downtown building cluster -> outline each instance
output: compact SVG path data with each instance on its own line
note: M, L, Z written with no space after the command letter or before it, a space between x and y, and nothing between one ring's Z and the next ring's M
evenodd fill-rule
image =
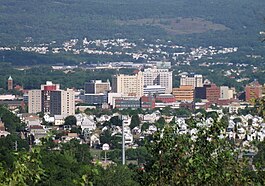
M244 92L236 92L235 88L226 86L218 86L206 79L201 74L193 74L183 73L179 75L179 87L173 87L173 73L168 65L162 67L158 65L152 68L142 69L144 70L134 71L134 74L117 74L112 77L111 81L104 82L100 80L95 80L85 83L84 94L80 96L82 102L91 105L97 105L107 108L116 108L120 109L127 108L143 108L147 109L158 108L163 108L168 106L174 108L187 108L192 110L201 108L206 109L214 105L230 108L231 112L244 108L251 103L254 99L262 97L263 87L256 81L246 85Z
M24 96L20 97L9 94L0 95L0 104L4 104L13 109L20 107L24 108L28 103L28 113L39 113L48 114L52 116L57 115L62 115L66 116L75 114L76 103L81 103L95 107L124 109L122 108L141 108L148 109L169 107L176 108L187 108L192 110L200 108L206 109L213 105L215 105L229 108L233 112L252 105L254 100L264 95L264 87L255 81L245 86L245 91L240 92L236 92L235 88L226 86L218 86L214 83L204 78L202 75L183 72L173 76L170 62L158 62L155 66L135 71L131 74L115 74L108 80L93 80L84 83L84 89L78 90L69 89L61 90L59 84L54 84L48 81L38 89L32 90L25 90L14 82L11 76L7 79L6 90L10 92L14 90L23 92ZM180 86L173 86L173 81L177 84Z
M31 90L28 91L28 112L36 114L41 112L46 114L50 114L51 116L58 115L66 115L66 116L75 114L75 93L73 89L61 90L59 84L53 84L52 82L48 81L45 83L47 84L41 85L41 89Z

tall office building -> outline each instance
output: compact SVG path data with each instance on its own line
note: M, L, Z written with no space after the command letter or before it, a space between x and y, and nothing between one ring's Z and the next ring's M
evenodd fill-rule
M211 103L217 103L220 97L220 88L214 84L213 83L209 85L205 85L206 89L206 99Z
M46 85L41 85L41 90L30 90L28 94L29 113L36 113L40 112L47 113L53 115L71 115L75 114L75 101L74 92L72 89L62 90L59 89L59 84L52 84L52 82L47 82Z
M151 68L147 68L149 69L145 69L143 73L144 79L144 86L160 85L161 87L165 87L165 93L169 94L170 93L172 92L172 71L171 71L168 69L163 69Z
M206 99L211 103L218 103L218 101L220 98L220 89L216 84L210 83L212 84L206 84L202 87L196 87L195 90L195 98L202 99Z
M84 86L85 93L93 94L97 94L106 93L106 92L110 91L110 83L108 79L106 82L102 82L102 80L91 80L90 82L86 82Z
M173 88L173 94L175 97L177 102L178 101L193 101L194 99L194 90L193 86L189 85L182 85L184 86L180 86L179 88Z
M245 88L246 97L246 101L250 102L254 100L255 99L262 97L262 86L257 82L259 81L253 81L252 83L248 84Z
M184 86L189 85L193 86L193 88L199 87L203 87L203 79L202 75L193 75L189 76L185 75L182 75L180 79L180 86Z
M143 76L142 72L138 72L137 74L133 75L128 75L120 74L113 76L112 81L112 91L116 93L121 93L127 96L132 96L141 97L143 94L143 89L144 85Z
M10 75L7 82L8 84L8 90L13 90L13 80L11 76Z

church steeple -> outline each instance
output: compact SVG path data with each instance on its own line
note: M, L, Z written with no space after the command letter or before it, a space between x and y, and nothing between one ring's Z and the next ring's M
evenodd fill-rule
M13 80L11 76L9 76L8 81L8 90L12 90L13 88Z

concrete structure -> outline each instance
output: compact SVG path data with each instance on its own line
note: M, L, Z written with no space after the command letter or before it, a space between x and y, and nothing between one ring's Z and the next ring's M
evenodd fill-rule
M119 98L114 98L114 101L113 108L117 108L121 109L128 108L136 109L137 108L141 108L140 101L140 99L136 97L121 97Z
M141 97L143 94L143 86L144 88L143 80L143 76L142 72L138 72L138 74L132 75L128 75L120 74L113 76L112 83L112 91L116 93L121 93L127 96L132 96Z
M52 84L52 82L47 82L46 85L41 85L41 90L30 90L28 94L28 99L29 113L36 113L40 112L47 113L52 115L74 115L75 111L75 93L72 89L62 90L59 89L59 84Z
M0 100L0 105L4 105L8 107L7 108L10 110L14 110L19 108L20 107L23 109L25 109L25 104L23 100L17 99L15 100Z
M54 122L55 126L59 126L64 124L65 122L65 118L68 116L64 115L54 115Z
M195 98L205 100L203 99L207 99L211 105L213 103L218 103L218 101L220 98L220 88L218 87L214 84L206 84L202 87L196 87L195 90Z
M14 95L0 95L0 100L12 100L16 99L16 96Z
M42 101L41 94L42 96L41 90L30 90L28 93L28 112L31 113L37 113L42 111Z
M153 95L156 94L165 94L166 90L166 88L161 86L162 85L153 85L149 86L145 86L143 90L144 95L149 94Z
M235 90L233 89L231 89L227 86L220 86L220 99L232 99L234 96Z
M121 93L108 93L108 96L107 101L109 102L106 102L110 105L113 105L114 103L114 99L119 97L123 97L124 95Z
M184 86L189 85L193 86L193 88L198 87L203 87L203 79L202 75L194 75L188 76L186 75L182 75L180 79L180 86Z
M98 94L85 94L80 96L81 100L85 103L91 105L102 105L102 104L107 102L107 94L100 93Z
M169 103L176 102L176 98L171 94L161 94L155 97L156 101L156 102Z
M67 115L67 116L76 114L75 113L75 102L74 93L73 89L69 89L65 90L59 90L51 91L50 94L50 114L53 115Z
M255 99L260 98L262 95L262 87L257 81L253 81L253 82L249 84L245 87L246 99L247 102L251 102Z
M141 102L141 108L146 109L154 109L155 107L155 98L153 96L149 95L145 96L142 96L140 100Z
M159 69L167 69L171 68L171 62L159 61L156 62L156 67Z
M11 76L10 75L7 82L8 84L8 90L13 90L13 80Z
M151 68L147 68L149 69L145 69L143 73L144 79L144 86L161 85L159 86L165 87L165 93L172 93L172 71L169 71L169 69L163 69Z
M206 99L206 87L205 86L203 87L195 87L195 98L198 99Z
M211 103L218 103L218 101L220 97L220 88L216 86L216 85L212 83L213 84L208 85L204 85L206 86L206 99Z
M58 84L54 84L50 81L47 81L46 84L42 85L41 84L42 98L42 112L46 113L50 113L50 97L51 91L61 90L60 89L60 85Z
M173 88L173 94L175 97L177 102L178 101L193 101L194 99L194 87L191 85L183 85L178 88Z
M86 82L84 86L85 93L92 94L99 94L103 93L103 94L109 91L110 91L110 83L108 79L106 82L102 82L102 80L91 80L90 82Z

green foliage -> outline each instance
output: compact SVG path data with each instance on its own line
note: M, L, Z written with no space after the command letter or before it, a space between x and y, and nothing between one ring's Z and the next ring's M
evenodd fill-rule
M156 126L156 127L161 129L165 126L166 122L164 118L162 117L160 117L155 124Z
M136 127L140 127L139 126L141 122L139 117L137 113L136 115L132 115L131 119L130 128L132 129Z
M11 168L16 158L16 157L13 152L16 150L15 147L17 143L17 150L20 151L25 151L29 150L29 146L27 140L23 140L18 136L15 134L11 134L4 138L0 138L0 165L1 163L4 168Z
M109 144L111 149L121 149L121 145L122 139L121 134L113 135L112 136L112 132L109 130L105 130L102 134L101 132L100 139L101 144L107 143Z
M147 122L143 123L141 127L141 131L146 131L144 130L148 129L151 124L149 123L145 123Z
M223 126L215 122L215 125L209 130L199 130L198 136L196 140L191 140L190 136L177 134L176 129L172 127L165 127L163 131L159 131L154 135L152 143L147 147L148 151L152 156L146 163L145 170L142 174L142 177L139 179L143 185L242 185L252 183L254 181L243 172L247 165L243 159L238 159L238 152L234 150L237 149L225 139L221 139L218 137Z
M24 130L24 127L25 125L21 123L20 119L14 114L8 110L5 106L0 105L0 117L2 121L3 122L4 122L6 130L11 133L19 132Z
M207 112L206 114L206 118L211 118L215 121L217 121L218 117L218 113L215 111L211 111L213 112Z
M137 160L138 164L143 163L145 163L148 159L149 157L150 159L150 155L147 150L146 147L142 146L144 147L140 147L135 149L127 149L126 152L126 159L131 160Z
M102 169L100 174L105 177L100 177L97 181L96 179L95 185L106 186L110 186L108 185L115 186L122 186L120 185L129 186L138 186L139 184L133 178L135 174L135 173L126 166L118 165L115 165L108 167L106 170Z
M77 120L75 116L71 115L72 116L68 116L65 118L65 122L64 125L70 125L68 126L76 125L77 121Z
M2 176L0 180L0 184L5 185L20 185L24 186L29 185L38 185L44 174L44 172L40 159L40 149L36 148L29 152L21 152L17 154L17 159L14 163L14 167L12 171L1 170L0 176Z
M193 0L188 2L184 0L177 1L173 0L160 1L156 0L137 1L111 0L107 2L100 0L95 2L91 0L85 1L81 0L71 1L59 1L49 0L40 2L38 1L28 1L3 0L0 15L2 23L0 26L0 35L1 45L6 44L22 44L26 37L32 37L33 43L47 43L53 40L61 41L73 38L87 37L92 38L105 38L122 37L139 39L144 37L147 40L160 38L169 39L173 39L181 43L192 44L225 45L250 45L257 40L256 33L262 29L262 14L264 11L264 1L260 0L252 2L251 6L247 0L237 0L230 3L208 0L200 1ZM178 19L183 18L201 18L215 23L222 24L229 28L227 31L210 31L206 34L186 34L175 37L173 33L161 27L157 26L157 22L162 22L168 18ZM137 24L121 24L122 22L129 23L131 20ZM140 21L144 19L151 19L150 23Z
M113 116L110 120L111 125L118 126L122 126L122 120L118 117L120 116Z
M253 162L256 166L256 167L264 169L265 165L265 143L263 142L261 142L257 145L258 149L258 153L254 156L253 161Z
M185 116L186 117L191 116L191 111L187 109L183 108L179 108L181 109L176 109L176 113L174 113L178 116Z

